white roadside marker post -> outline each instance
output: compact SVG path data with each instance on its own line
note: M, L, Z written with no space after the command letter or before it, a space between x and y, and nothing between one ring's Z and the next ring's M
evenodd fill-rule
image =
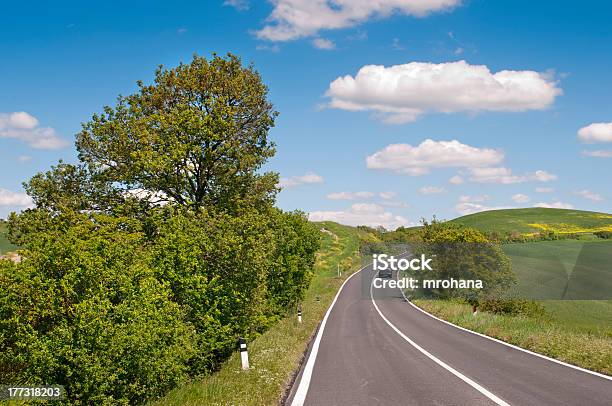
M302 306L300 303L298 306L297 317L298 315L298 323L302 323Z
M341 277L341 273L342 274L340 269L340 265L338 263L337 266L337 271L338 277Z
M241 359L242 367L243 370L247 370L249 369L249 365L248 352L246 342L243 337L239 337L239 342Z

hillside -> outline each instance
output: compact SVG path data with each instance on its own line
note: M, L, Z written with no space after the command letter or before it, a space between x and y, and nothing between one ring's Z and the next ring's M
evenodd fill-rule
M600 231L612 231L612 214L576 210L544 208L528 208L524 209L511 209L487 211L464 216L450 221L487 232L497 232L503 234L515 232L526 234L550 230L559 233L580 233Z
M0 221L0 255L5 253L8 252L15 250L16 248L14 245L10 244L7 238L6 233L6 223Z

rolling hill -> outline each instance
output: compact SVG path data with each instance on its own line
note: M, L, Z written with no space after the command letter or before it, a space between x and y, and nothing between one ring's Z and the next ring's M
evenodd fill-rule
M503 234L514 233L527 234L550 230L559 233L586 233L600 231L612 231L612 214L577 210L544 208L528 208L524 209L509 209L488 211L467 215L450 221L487 232L497 232Z

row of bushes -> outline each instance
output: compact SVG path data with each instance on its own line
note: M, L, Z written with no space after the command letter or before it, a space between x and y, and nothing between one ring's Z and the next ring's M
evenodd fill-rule
M612 239L612 231L599 231L594 233L598 238L605 239Z
M551 230L530 234L524 234L517 232L511 232L504 235L494 232L488 234L489 239L504 243L521 243L543 241L573 240L580 238L581 234L573 233L558 233Z
M319 231L300 213L285 213L273 208L265 213L246 211L239 216L201 212L196 215L168 208L149 213L145 221L124 217L67 212L51 217L45 212L33 210L13 220L28 225L22 263L0 261L0 382L29 385L60 384L66 386L69 404L137 404L163 394L188 378L212 371L235 350L237 336L252 338L266 329L301 299L312 275L315 253L319 246Z

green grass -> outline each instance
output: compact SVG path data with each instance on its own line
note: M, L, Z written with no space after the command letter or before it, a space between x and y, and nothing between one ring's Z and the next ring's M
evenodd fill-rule
M612 241L606 240L583 241L573 240L563 240L503 245L504 250L509 256L512 262L512 267L517 276L517 285L512 294L517 294L521 297L540 300L545 307L550 318L558 324L574 331L612 336L612 282L612 269L609 264L612 263Z
M567 320L560 322L554 318L499 315L484 312L480 312L474 316L469 305L445 300L416 300L415 304L429 312L448 321L466 328L504 341L569 363L606 374L612 375L612 334L582 332L567 327ZM579 305L575 310L580 311ZM566 308L561 308L564 313Z
M247 371L241 370L239 353L235 353L218 371L210 375L186 384L172 391L165 397L151 404L156 405L265 405L278 404L291 380L293 372L297 369L309 341L342 282L352 272L360 267L359 245L361 238L372 238L369 234L353 228L329 222L317 224L331 233L322 233L323 245L317 257L314 278L303 302L303 324L298 324L294 313L282 320L252 342L248 343L251 368ZM339 264L344 271L342 277L337 278L337 268Z
M6 233L7 233L6 224L6 223L0 220L0 255L9 252L16 250L17 248L16 246L11 244L8 240Z
M544 208L527 208L525 209L511 209L487 211L456 218L450 222L458 223L487 232L497 232L501 234L506 234L516 232L522 234L528 234L548 230L563 233L578 233L608 230L612 232L612 214L575 210Z
M560 241L545 241L515 244L508 244L503 246L504 251L510 258L512 262L512 267L517 276L518 282L516 289L521 296L537 299L611 299L612 291L612 240L594 240L590 241L574 240L562 240Z

